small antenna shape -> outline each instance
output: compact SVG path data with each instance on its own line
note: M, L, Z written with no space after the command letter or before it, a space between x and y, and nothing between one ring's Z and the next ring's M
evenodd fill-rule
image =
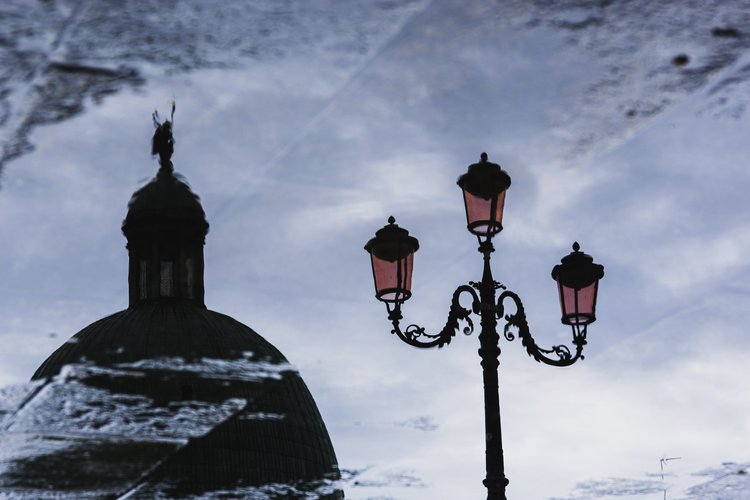
M669 461L682 459L682 457L670 457L668 458L664 457L660 459L661 478L663 482L664 478L664 467L667 463Z
M663 456L660 460L661 478L663 484L664 482L664 468L668 461L679 460L683 457L667 457ZM667 487L663 485L664 487L663 491L664 495L662 499L667 500Z
M168 173L173 171L171 159L174 149L173 127L176 104L173 99L170 120L160 121L158 110L155 110L152 115L152 119L156 130L152 138L152 145L151 152L152 156L159 155L159 162L161 166L160 172L164 171Z

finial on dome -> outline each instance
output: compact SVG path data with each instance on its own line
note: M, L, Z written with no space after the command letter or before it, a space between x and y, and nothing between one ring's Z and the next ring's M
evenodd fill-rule
M164 120L164 123L160 122L158 111L155 110L152 115L153 122L156 129L152 138L152 144L151 155L159 155L159 162L161 167L159 173L171 173L174 169L171 161L171 157L174 151L174 140L172 132L175 108L175 101L172 101L171 120Z

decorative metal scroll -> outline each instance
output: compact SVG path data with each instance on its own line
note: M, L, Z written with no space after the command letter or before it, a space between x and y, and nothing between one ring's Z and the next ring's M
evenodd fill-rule
M468 336L473 332L474 324L470 317L472 312L476 313L480 312L480 299L470 285L461 285L454 292L447 321L442 330L437 334L428 334L424 327L414 324L410 324L402 331L399 324L402 317L399 303L394 304L393 309L387 304L390 319L393 325L392 334L396 334L405 342L410 345L421 348L442 347L450 342L460 328L460 320L466 324L462 331ZM472 296L471 310L460 305L460 295L465 292Z
M539 362L555 366L568 366L583 358L582 352L586 342L586 325L572 325L574 354L567 345L555 345L548 349L541 348L537 345L530 332L523 305L518 295L505 289L503 285L496 283L494 287L504 289L497 300L497 304L484 306L489 311L494 311L498 319L504 319L506 323L503 330L504 337L509 341L513 341L518 336L530 357ZM442 347L450 342L460 328L460 321L464 322L463 334L470 335L474 329L474 324L470 316L473 313L479 315L483 307L480 298L475 290L476 284L458 286L454 293L447 321L442 330L436 334L428 334L424 327L412 323L402 330L399 323L402 318L399 302L392 306L386 303L393 326L391 333L396 335L409 345L422 348ZM460 305L460 295L465 292L472 296L471 310ZM516 309L513 314L505 314L503 302L506 298L512 300Z
M586 325L572 325L573 337L572 342L575 346L575 354L572 354L570 348L565 345L556 345L548 349L540 348L535 342L530 332L523 305L519 297L513 292L505 290L498 298L496 312L498 319L505 319L504 336L508 341L513 341L517 336L510 330L515 327L517 334L530 357L534 358L536 361L555 366L570 366L579 359L585 359L581 352L586 344ZM515 313L506 315L504 311L503 300L509 297L514 303L516 307Z

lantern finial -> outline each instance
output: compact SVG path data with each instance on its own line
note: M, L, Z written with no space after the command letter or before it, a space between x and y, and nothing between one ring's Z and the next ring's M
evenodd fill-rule
M487 162L488 160L488 156L486 152L482 152L480 156L481 161L483 162Z
M575 252L579 252L580 250L580 246L578 242L576 241L575 241L572 246L572 248L574 251Z
M391 215L390 217L389 215L388 222L390 224L394 224L395 222L395 217Z

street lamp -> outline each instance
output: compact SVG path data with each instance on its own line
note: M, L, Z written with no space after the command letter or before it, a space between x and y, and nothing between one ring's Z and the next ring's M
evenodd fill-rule
M463 331L467 335L473 332L472 313L480 316L481 331L479 352L483 369L485 407L486 463L487 476L483 483L488 491L488 500L505 500L505 490L509 482L504 472L498 385L499 348L498 319L505 319L503 334L509 342L519 337L528 354L537 361L554 366L568 366L583 358L582 352L586 341L587 325L594 322L598 283L604 273L603 266L594 263L592 257L582 252L577 242L573 244L573 251L553 268L552 277L557 283L563 324L571 326L574 353L564 344L545 349L538 346L530 333L523 305L518 295L493 279L490 266L491 253L495 250L491 239L502 230L502 218L506 192L511 183L510 177L499 165L489 162L486 153L482 153L480 162L469 166L468 170L457 182L463 191L468 231L477 236L484 262L482 280L459 286L454 292L447 321L442 331L434 335L426 332L424 328L412 323L403 330L400 325L402 303L411 297L411 281L414 254L419 248L418 240L396 224L393 216L364 247L370 253L377 299L384 302L393 326L392 333L408 344L419 348L441 347L449 343L459 328L459 320L465 323ZM461 306L459 298L464 292L471 296L471 310ZM508 298L515 304L515 312L506 314L502 303ZM503 290L496 299L497 289Z

